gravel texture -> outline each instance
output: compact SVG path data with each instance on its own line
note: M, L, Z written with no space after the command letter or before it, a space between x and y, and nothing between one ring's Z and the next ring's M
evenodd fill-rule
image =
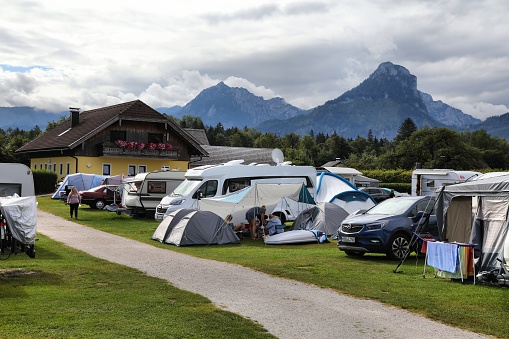
M39 210L38 215L38 232L46 235L55 240L99 258L138 269L148 275L164 279L178 288L200 294L211 300L217 307L236 313L260 323L271 333L280 338L470 338L487 338L480 335L448 326L398 308L388 306L375 301L357 299L340 294L332 290L290 280L278 278L237 265L197 258L152 246L83 226Z

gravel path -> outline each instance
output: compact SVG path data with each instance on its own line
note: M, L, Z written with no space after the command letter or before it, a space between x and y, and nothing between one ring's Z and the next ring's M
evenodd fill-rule
M38 215L38 232L46 235L55 240L99 258L138 269L148 275L164 279L179 288L205 296L220 308L236 313L260 323L271 333L280 338L459 338L484 338L480 335L441 324L403 310L387 306L374 301L356 299L342 295L334 291L290 280L278 278L236 265L198 258L159 248L83 226L39 210ZM266 293L268 285L272 293ZM244 286L236 290L235 286Z

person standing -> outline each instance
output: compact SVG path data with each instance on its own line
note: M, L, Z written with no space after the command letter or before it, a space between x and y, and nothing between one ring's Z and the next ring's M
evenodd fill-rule
M80 206L81 202L81 197L76 187L73 187L68 195L67 200L67 204L69 204L70 208L70 215L71 219L73 216L73 212L74 212L75 218L78 219L78 207Z

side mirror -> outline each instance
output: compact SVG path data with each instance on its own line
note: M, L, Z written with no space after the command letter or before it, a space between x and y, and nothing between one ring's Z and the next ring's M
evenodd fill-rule
M196 200L201 200L204 196L203 197L203 192L200 190L199 190L194 194L193 198L198 199Z

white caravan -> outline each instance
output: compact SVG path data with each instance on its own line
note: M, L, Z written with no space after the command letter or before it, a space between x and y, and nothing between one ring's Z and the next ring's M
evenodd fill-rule
M140 215L152 217L156 209L162 198L169 194L184 181L185 172L168 171L140 173L133 177L126 179L122 182L123 189L122 196L122 211L127 215Z
M34 182L32 172L30 168L23 164L17 163L0 163L0 197L13 196L15 193L21 197L35 196Z
M181 208L198 208L197 198L218 197L234 192L257 183L303 183L313 198L315 194L316 184L316 169L311 166L295 166L280 162L276 167L268 164L257 164L243 165L243 160L234 160L223 164L202 166L188 170L185 175L185 181L170 194L162 199L156 210L155 219L162 220L165 214ZM299 203L283 198L272 212L280 217L282 222L293 220L303 208Z
M451 169L417 169L412 172L411 193L412 196L436 196L437 190L446 185L456 184L472 180L483 174L479 172L469 171L458 171Z

